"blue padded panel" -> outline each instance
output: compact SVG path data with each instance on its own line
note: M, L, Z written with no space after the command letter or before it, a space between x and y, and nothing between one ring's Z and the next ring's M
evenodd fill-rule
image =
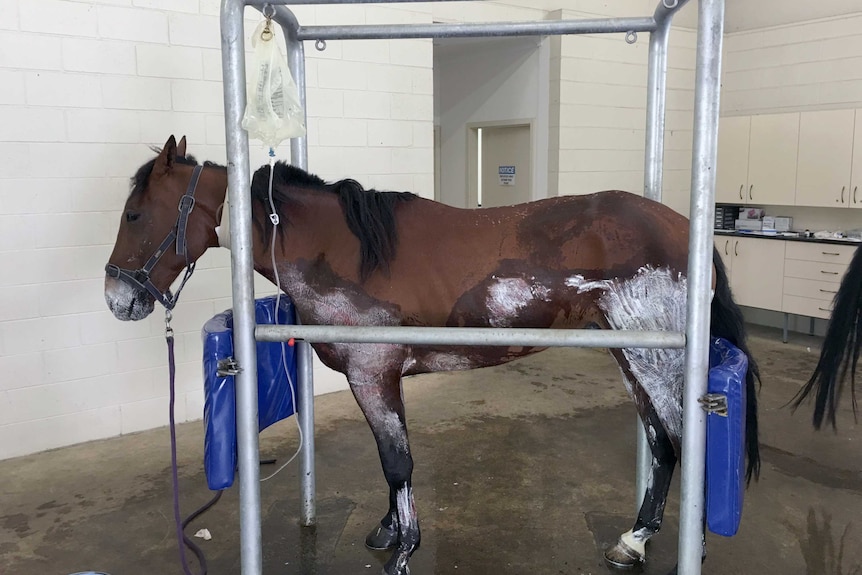
M208 486L212 490L221 490L229 487L233 484L237 462L236 433L235 382L233 376L221 376L217 374L219 360L234 356L232 331L233 323L231 309L209 319L202 329L203 345L203 367L205 400L204 409L205 441L204 463ZM259 431L291 415L295 412L288 381L292 382L299 401L296 385L296 365L295 348L278 342L257 342L258 399L259 411ZM255 300L255 315L257 324L274 324L276 296ZM289 298L281 296L277 323L282 325L295 324L295 311ZM282 362L282 349L290 377L289 381Z
M710 368L708 382L708 392L726 394L728 402L728 417L712 413L707 414L706 500L707 524L710 531L725 536L732 536L737 532L741 517L745 484L745 450L746 396L745 379L748 366L748 358L744 353L725 339L715 337L710 344Z

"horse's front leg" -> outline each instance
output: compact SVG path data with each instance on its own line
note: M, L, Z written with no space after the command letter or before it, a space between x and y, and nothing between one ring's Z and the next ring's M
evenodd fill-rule
M622 535L614 546L605 551L605 558L608 564L615 568L628 569L645 561L645 550L646 542L659 531L662 522L664 510L673 473L677 460L672 444L653 407L649 405L646 414L642 416L652 456L651 467L643 500L633 528Z
M369 380L362 377L351 377L350 382L351 389L370 426L376 440L384 474L390 489L390 509L380 526L369 535L365 542L371 547L380 549L395 546L393 554L384 567L384 575L408 575L408 560L420 543L420 532L414 502L411 480L413 465L404 417L404 408L401 390L400 372L392 372L376 376Z

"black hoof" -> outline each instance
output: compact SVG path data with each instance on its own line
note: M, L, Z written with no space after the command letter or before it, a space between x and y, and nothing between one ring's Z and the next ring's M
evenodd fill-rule
M608 549L604 553L604 559L608 566L614 569L621 570L631 570L642 565L644 561L644 557L640 554L621 541L618 541L616 545Z
M377 551L387 550L395 547L398 541L398 534L397 530L386 527L380 524L367 535L365 542L366 547L372 550L379 550Z

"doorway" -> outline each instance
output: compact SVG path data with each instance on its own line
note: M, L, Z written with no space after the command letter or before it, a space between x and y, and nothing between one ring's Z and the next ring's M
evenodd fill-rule
M516 123L503 125L468 125L468 206L473 207L495 207L527 202L533 200L532 179L532 129L530 123Z

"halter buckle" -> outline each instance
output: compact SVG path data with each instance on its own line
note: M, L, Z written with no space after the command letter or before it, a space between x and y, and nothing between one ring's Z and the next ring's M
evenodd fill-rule
M182 196L178 205L178 211L181 213L191 213L194 208L196 202L194 196L193 196L187 194Z

